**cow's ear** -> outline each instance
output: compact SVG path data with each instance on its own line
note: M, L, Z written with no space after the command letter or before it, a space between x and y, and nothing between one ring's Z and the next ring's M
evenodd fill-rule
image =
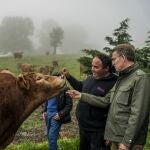
M25 79L25 78L22 74L18 76L17 82L20 87L24 89L29 90L30 89L30 85L29 81Z

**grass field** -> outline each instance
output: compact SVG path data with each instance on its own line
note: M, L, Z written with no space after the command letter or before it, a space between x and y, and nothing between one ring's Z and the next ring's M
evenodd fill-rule
M61 66L54 71L59 71L60 69L64 67L68 68L73 75L79 79L84 79L85 77L85 75L84 75L80 77L79 66L79 62L78 64L77 59L81 56L77 55L64 55L48 56L40 55L42 56L36 55L38 56L26 56L19 60L15 60L13 57L7 58L0 58L0 69L8 69L17 75L19 74L19 71L17 69L17 63L28 63L36 65L36 69L38 70L40 66L46 65L50 65L51 64L53 60L57 60L59 62L59 66ZM38 144L33 142L27 141L29 142L24 141L26 142L21 142L21 143L16 145L12 144L6 149L9 150L46 150L47 148L47 142L40 143ZM59 144L60 150L66 150L68 149L73 150L77 150L78 148L78 138L74 137L76 138L70 139L61 139L59 140ZM38 117L38 119L29 119L26 121L29 123L26 123L26 122L22 125L20 130L25 131L29 130L33 130L32 126L33 127L37 126L37 127L41 125L41 124ZM146 146L145 145L145 150L150 150L150 127L149 129L149 133ZM38 112L33 112L36 113Z
M0 69L4 68L4 69L8 68L9 69L13 72L17 74L18 73L19 73L17 69L17 63L27 63L36 65L36 69L38 70L40 66L47 65L51 65L51 64L53 60L57 60L60 66L60 68L65 67L67 67L70 71L71 69L71 72L77 76L79 75L79 62L78 64L77 59L80 57L76 55L71 56L73 55L64 55L48 56L40 55L42 56L37 55L39 56L26 56L21 59L14 59L13 57L5 58L0 58Z

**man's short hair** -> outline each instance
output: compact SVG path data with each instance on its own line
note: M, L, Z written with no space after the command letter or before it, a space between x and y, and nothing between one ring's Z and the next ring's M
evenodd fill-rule
M119 55L125 56L129 61L135 61L135 50L134 46L128 43L124 44L120 44L118 45L114 48L113 47L112 53L116 51Z

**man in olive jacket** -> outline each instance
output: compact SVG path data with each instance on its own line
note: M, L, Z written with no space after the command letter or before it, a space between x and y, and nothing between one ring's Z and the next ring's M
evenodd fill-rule
M82 101L87 102L92 105L106 108L110 104L109 111L105 131L105 138L108 142L112 144L111 150L143 150L147 135L149 119L150 103L150 91L149 93L150 86L150 82L148 77L145 72L139 69L137 64L135 62L135 51L134 47L129 44L120 44L113 49L112 54L112 62L117 71L119 76L115 85L111 90L107 96L103 97L96 97L96 96L78 92L79 91L72 90L68 92L73 98L78 98Z

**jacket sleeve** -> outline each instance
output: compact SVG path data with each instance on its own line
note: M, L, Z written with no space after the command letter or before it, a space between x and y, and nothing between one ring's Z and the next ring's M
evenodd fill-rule
M88 103L92 105L93 106L104 108L108 107L110 103L110 93L109 93L104 97L96 96L85 93L82 93L81 95L81 99L80 100Z
M64 94L65 92L65 101L64 99L65 104L63 105L65 105L63 109L61 109L58 113L60 117L61 118L68 114L69 114L72 109L73 104L72 99L68 94L67 95L65 91Z
M70 75L69 79L68 77L67 80L72 87L76 90L80 91L81 93L82 90L83 82L76 79L72 76Z
M131 113L129 118L127 127L125 132L124 137L122 141L122 143L126 145L130 145L133 142L137 135L136 135L142 128L140 127L144 126L146 127L145 122L148 122L149 113L150 109L150 93L149 91L150 87L150 83L148 77L147 78L145 74L145 76L141 76L136 80L132 96L131 109Z

